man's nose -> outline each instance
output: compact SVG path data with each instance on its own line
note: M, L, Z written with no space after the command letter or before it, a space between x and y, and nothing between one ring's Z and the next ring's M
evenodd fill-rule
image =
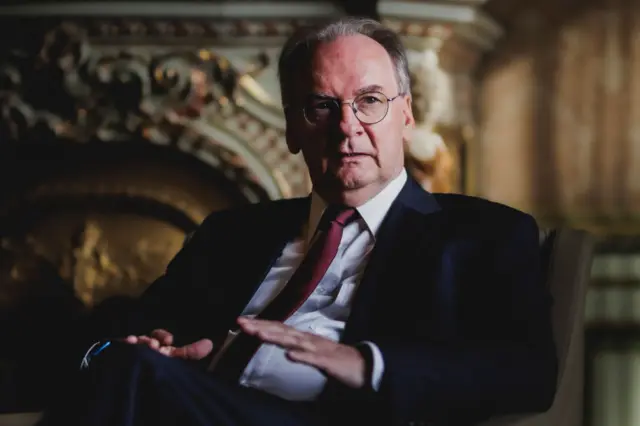
M345 103L341 105L341 110L339 126L342 133L348 136L355 135L362 132L363 130L361 122L358 119L353 108L350 104Z

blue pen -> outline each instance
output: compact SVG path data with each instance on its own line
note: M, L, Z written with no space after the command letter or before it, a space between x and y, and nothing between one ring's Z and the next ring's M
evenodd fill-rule
M111 344L111 341L107 341L103 343L95 350L93 350L93 346L94 348L98 343L94 344L90 350L86 353L80 365L80 369L84 369L88 368L90 360L95 356L99 354L100 353Z
M96 356L97 355L101 352L107 347L111 344L111 341L107 341L92 354L92 356Z

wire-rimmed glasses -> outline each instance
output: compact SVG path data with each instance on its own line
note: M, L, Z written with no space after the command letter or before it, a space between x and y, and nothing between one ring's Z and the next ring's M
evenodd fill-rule
M306 120L309 124L316 126L321 126L333 120L340 120L342 105L349 105L354 114L359 121L364 124L375 124L383 120L386 116L391 102L402 95L402 92L391 98L389 98L382 93L375 91L360 94L351 101L346 101L342 102L335 98L325 96L315 95L310 96L303 108L303 113Z

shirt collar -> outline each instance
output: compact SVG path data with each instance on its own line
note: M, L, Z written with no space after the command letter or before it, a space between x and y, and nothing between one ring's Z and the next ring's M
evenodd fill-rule
M404 186L408 178L406 170L403 168L400 174L390 182L377 194L365 203L356 209L365 223L369 231L374 238L380 226L392 204ZM326 202L314 191L311 196L311 202L310 211L305 240L308 246L314 235L318 225L327 206Z

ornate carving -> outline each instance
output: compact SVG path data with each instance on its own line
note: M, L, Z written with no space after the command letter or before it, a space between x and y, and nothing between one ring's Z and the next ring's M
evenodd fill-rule
M109 254L107 242L103 237L103 232L99 225L92 221L88 221L81 232L77 246L72 250L69 268L76 293L86 305L92 306L96 298L96 293L103 291L108 285L111 291L122 292L121 284L127 274L128 279L135 278L135 270L130 269L124 270L113 262Z
M76 297L86 306L93 306L112 295L137 295L160 274L179 248L186 232L192 232L210 210L205 207L216 201L197 198L198 191L189 192L189 188L169 188L170 178L144 186L136 186L134 177L131 173L115 181L97 171L98 176L73 174L77 180L63 179L40 185L0 211L0 232L4 248L20 255L9 265L0 264L0 277L7 277L0 287L0 301L0 311L4 299L6 305L29 296L29 291L21 292L15 286L39 289L45 287L50 277L32 273L31 258L36 257L45 261L74 292ZM180 169L167 170L170 174Z
M421 39L436 37L440 37L446 33L448 36L453 30L453 24L445 24L435 21L431 22L418 19L412 20L392 18L383 18L382 23L402 36L415 37Z
M300 156L294 156L288 151L285 141L285 133L283 129L276 128L253 116L240 107L237 113L226 118L220 125L225 127L228 131L239 139L251 141L251 145L279 182L284 197L307 195L310 188L310 182L307 170Z
M175 254L175 248L170 240L160 244L156 241L152 243L147 239L138 240L132 251L132 256L126 261L117 261L111 253L108 238L105 231L98 221L89 219L85 223L72 250L63 258L59 268L62 276L72 283L76 296L87 306L94 306L112 295L138 295L149 283L150 278L143 271L162 265Z
M137 296L160 274L167 263L178 252L180 240L184 234L176 230L156 228L156 235L152 233L135 241L132 247L124 247L117 242L118 234L104 228L111 219L103 217L88 217L66 245L70 249L55 253L49 241L37 235L29 235L23 240L18 240L8 237L3 238L0 255L0 309L10 309L32 298L41 298L52 293L48 286L64 286L69 288L68 298L74 297L86 307L91 307L112 296L126 295ZM122 250L127 252L126 256L121 255ZM53 291L61 291L57 287Z
M176 141L185 128L186 121L199 117L204 113L225 115L234 99L238 80L241 75L225 58L208 51L193 52L188 50L165 53L137 52L133 49L117 49L112 51L94 48L89 42L84 31L74 24L65 23L46 34L43 45L35 57L19 56L20 52L12 53L2 68L2 77L5 82L1 104L6 130L12 138L20 140L29 139L32 132L47 131L60 138L85 141L95 138L103 141L130 140L135 135L163 142ZM258 58L262 68L267 65L266 55Z
M293 19L278 19L258 20L236 19L231 20L177 19L172 20L147 18L137 19L125 19L91 18L85 22L90 36L95 37L132 37L138 40L145 38L171 37L173 39L197 39L201 42L203 40L233 40L237 42L244 38L252 39L256 38L283 38L288 36L300 26L307 24L311 20Z
M1 85L0 92L0 133L4 138L18 141L64 139L81 142L143 140L162 145L173 145L200 158L216 159L209 162L242 186L250 186L259 181L263 187L268 185L254 176L255 166L248 165L246 157L214 137L208 129L214 126L237 138L231 144L243 143L268 172L278 189L279 194L270 193L271 197L301 195L308 191L308 178L301 160L287 151L283 129L267 123L246 109L246 103L255 102L245 84L269 65L268 56L259 52L244 70L238 70L224 57L211 50L187 48L121 46L113 38L110 46L94 44L87 36L88 29L73 22L65 22L47 32L41 47L34 54L18 51L10 52L0 70Z

